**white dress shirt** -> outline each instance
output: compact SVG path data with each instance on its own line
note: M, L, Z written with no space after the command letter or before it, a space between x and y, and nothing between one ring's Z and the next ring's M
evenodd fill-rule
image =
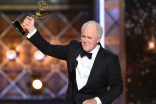
M78 89L79 90L85 86L88 80L91 70L97 54L100 48L100 45L97 45L95 49L94 49L90 52L88 53L92 53L92 58L90 59L86 56L85 55L82 59L80 55L75 59L78 61L78 64L76 68L76 78ZM93 98L97 101L97 104L102 104L100 99L97 97Z
M27 38L30 39L37 31L36 27L34 31L33 32L29 33L28 32Z
M84 56L82 59L80 55L75 59L78 61L78 64L76 68L76 79L78 87L78 91L79 90L86 85L86 84L88 80L88 76L89 78L90 72L91 70L95 59L98 52L100 48L100 47L98 44L95 49L94 49L90 52L88 53L92 53L92 58L90 59L89 60L87 56ZM27 36L28 40L30 38L36 33L37 29L36 28L33 32L28 34ZM97 97L93 98L96 100L97 104L102 104L101 100Z

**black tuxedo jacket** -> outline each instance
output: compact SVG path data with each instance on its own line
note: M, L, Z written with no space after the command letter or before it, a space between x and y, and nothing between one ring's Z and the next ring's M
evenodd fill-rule
M38 31L29 39L28 40L33 44L43 53L47 55L67 61L68 73L68 86L64 102L64 104L82 104L82 102L88 99L91 99L98 96L102 103L103 104L109 104L122 94L123 90L123 83L121 75L121 70L119 62L118 56L111 52L105 49L100 46L100 48L96 57L92 68L87 82L85 86L79 90L77 90L77 84L75 78L76 59L82 49L81 43L75 40L73 40L67 45L53 45L44 40ZM110 87L109 91L108 89L108 84Z

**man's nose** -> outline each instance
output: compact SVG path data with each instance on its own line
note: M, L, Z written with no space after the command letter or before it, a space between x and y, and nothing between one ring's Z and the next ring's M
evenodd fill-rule
M87 38L86 39L85 37L84 42L87 42Z

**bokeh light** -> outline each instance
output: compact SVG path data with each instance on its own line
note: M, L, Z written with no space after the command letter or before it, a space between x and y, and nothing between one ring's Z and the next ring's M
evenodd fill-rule
M17 57L17 52L15 50L11 49L12 50L7 50L6 55L6 57L10 60L15 60Z
M42 83L40 80L37 79L33 81L32 84L33 88L39 90L37 89L41 89L43 84Z

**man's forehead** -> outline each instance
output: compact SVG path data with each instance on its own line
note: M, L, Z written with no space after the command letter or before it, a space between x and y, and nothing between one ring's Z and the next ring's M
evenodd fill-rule
M88 27L96 27L96 25L94 24L89 24L85 26L85 28Z
M92 24L90 24L86 26L82 32L87 31L96 31L96 25Z

